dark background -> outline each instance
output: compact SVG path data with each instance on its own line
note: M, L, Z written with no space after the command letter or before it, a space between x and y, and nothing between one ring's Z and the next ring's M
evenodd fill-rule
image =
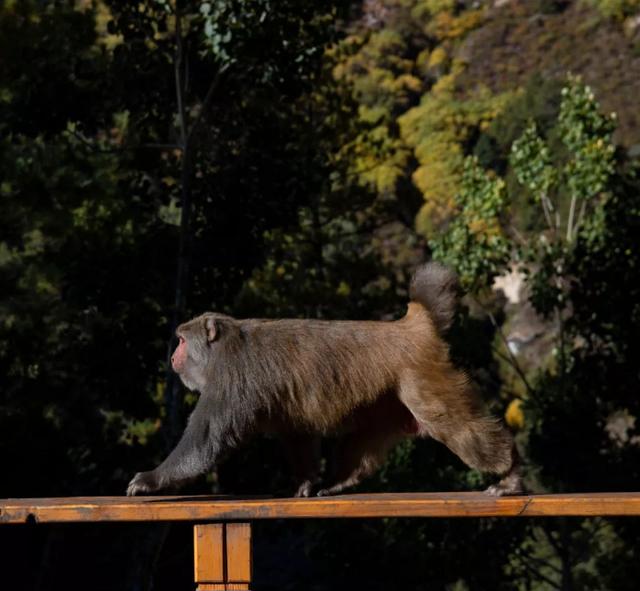
M527 485L536 492L636 490L640 487L639 238L640 55L639 4L634 0L519 1L371 0L363 2L240 0L218 2L4 1L0 7L0 497L119 495L135 472L153 468L180 434L196 396L182 390L166 366L175 324L207 309L243 316L394 319L404 313L409 278L416 265L434 255L457 269L468 293L450 337L454 358L475 377L491 409L513 428L526 461ZM535 520L345 520L255 523L255 589L635 590L640 572L638 519ZM192 589L192 535L189 525L48 525L0 527L0 586L17 590ZM476 490L490 482L433 441L401 444L380 473L360 487L368 491ZM281 447L270 439L250 443L187 492L290 495L291 491ZM572 239L546 225L539 188L523 181L510 151L532 121L541 139L528 162L549 153L535 180L553 170L548 192L564 225L574 195L587 205ZM517 263L525 275L513 275L519 299L490 286ZM475 156L478 175L463 174L465 156ZM565 121L584 134L569 145Z

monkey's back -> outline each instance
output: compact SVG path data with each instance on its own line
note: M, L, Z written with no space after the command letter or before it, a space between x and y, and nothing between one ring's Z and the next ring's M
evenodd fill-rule
M408 315L397 321L330 321L289 319L275 320L250 320L238 321L245 336L243 351L248 363L259 368L260 376L256 381L268 415L276 421L280 417L296 420L301 428L312 427L328 433L358 407L375 401L382 393L396 389L402 371L419 367L429 358L434 361L447 356L447 348L439 337L426 311L420 305L410 304Z

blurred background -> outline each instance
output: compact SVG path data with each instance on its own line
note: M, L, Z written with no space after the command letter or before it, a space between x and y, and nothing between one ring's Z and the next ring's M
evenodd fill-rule
M0 17L0 497L120 495L135 472L152 468L176 441L197 398L181 389L166 365L175 324L208 309L240 316L393 319L405 313L408 281L417 264L434 257L458 270L466 295L450 337L454 358L474 376L490 408L514 430L526 463L527 485L535 492L640 490L640 248L640 112L640 0L362 0L67 1L2 0ZM545 520L368 520L255 524L255 589L513 591L637 590L640 577L640 524L637 519L549 519ZM192 555L190 526L102 525L0 527L0 586L17 590L192 590ZM424 440L398 446L381 472L360 487L368 491L442 491L479 489L489 482L438 444ZM280 443L267 439L246 446L187 492L235 494L292 493Z

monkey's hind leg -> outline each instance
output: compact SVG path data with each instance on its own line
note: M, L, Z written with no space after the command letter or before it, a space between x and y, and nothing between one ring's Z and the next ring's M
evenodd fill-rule
M523 492L519 457L511 434L498 420L487 415L477 394L473 390L466 375L448 364L429 367L427 371L407 373L400 382L399 397L415 417L419 435L432 437L445 445L471 467L481 471L493 473L503 477L498 483L488 488L486 493L499 496L519 494Z
M359 430L350 434L343 439L338 452L340 456L337 460L337 465L332 484L326 488L319 490L317 496L323 496L336 495L358 484L364 479L373 474L382 464L388 452L398 440L394 438L378 434L374 435L367 430Z
M525 490L522 479L521 462L519 454L514 442L512 450L512 461L511 466L507 473L503 476L499 482L488 487L485 492L490 495L495 496L502 496L524 494Z
M364 479L372 475L383 463L389 451L400 441L413 433L407 431L407 425L411 424L412 418L406 408L402 405L394 394L386 394L373 404L357 410L354 416L354 429L341 440L337 453L336 464L331 485L319 491L317 496L326 496L338 494L358 484Z

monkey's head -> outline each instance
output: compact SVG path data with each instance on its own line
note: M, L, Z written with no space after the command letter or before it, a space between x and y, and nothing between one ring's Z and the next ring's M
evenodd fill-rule
M180 376L181 380L188 389L202 392L206 384L208 372L207 368L211 361L215 358L216 350L223 335L228 332L230 317L219 314L207 313L179 326L176 331L179 342L171 358L171 364L174 371Z

